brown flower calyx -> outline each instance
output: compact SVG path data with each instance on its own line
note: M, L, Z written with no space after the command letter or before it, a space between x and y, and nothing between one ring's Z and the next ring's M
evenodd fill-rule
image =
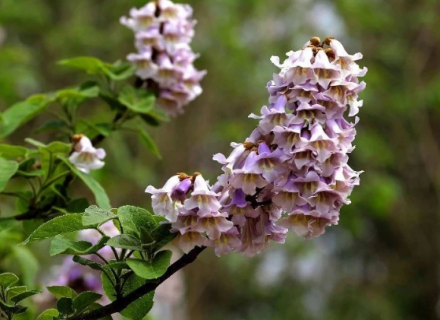
M83 134L73 134L75 135L71 136L71 141L75 144L79 142L85 135Z
M244 142L243 144L246 150L250 150L254 148L255 146L255 144L251 142Z
M192 183L194 184L195 180L197 176L201 176L201 173L197 172L195 172L191 178Z
M186 179L191 178L191 176L190 176L185 173L177 173L179 180L182 181Z

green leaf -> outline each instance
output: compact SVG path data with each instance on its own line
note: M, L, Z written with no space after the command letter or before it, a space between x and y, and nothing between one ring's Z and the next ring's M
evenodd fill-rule
M54 130L59 130L65 128L66 126L65 122L58 120L49 120L33 132L36 134L45 133L43 132Z
M144 114L140 115L143 121L148 124L152 126L159 126L162 122L166 122L170 120L169 116L162 110L155 108Z
M171 224L162 224L164 225L160 225L150 233L150 234L155 241L154 250L156 251L160 249L166 245L174 239L177 235L177 233L172 233L170 232L171 226Z
M6 110L3 114L3 120L2 124L0 128L0 137L5 137L14 132L17 128L25 123L34 117L45 109L52 100L47 98L45 95L37 95L31 97L24 102L20 102L12 106Z
M0 301L0 310L1 310L14 314L18 314L23 312L27 309L26 308L19 306L10 305L5 303L1 300Z
M76 105L78 105L85 101L85 100L94 98L99 95L100 89L96 82L88 82L79 87L73 88L69 88L61 90L56 93L56 97L62 104L66 104L70 102Z
M133 206L124 206L119 208L118 209L118 214L119 220L124 230L124 233L129 234L136 236L140 234L140 228L142 227L148 230L156 229L157 225L152 214L145 209Z
M77 57L60 61L59 63L60 65L85 71L89 74L105 74L105 70L108 69L105 63L97 58L93 57L81 56L83 57Z
M0 274L0 287L7 288L19 281L19 279L15 274L11 273L4 273Z
M74 312L73 305L73 301L71 298L65 297L63 297L59 299L57 303L57 308L60 313L66 315L72 315Z
M87 255L95 253L104 247L109 238L107 237L103 237L94 245L86 241L73 241L62 236L57 236L52 241L50 249L50 255L53 256L60 254L79 255Z
M36 320L53 320L59 316L59 314L58 310L54 309L48 309L41 313Z
M96 201L98 206L104 209L110 209L111 207L109 199L105 191L101 185L92 177L78 170L75 166L71 164L67 158L60 157L64 162L72 171L75 175L83 181L93 193L95 196Z
M26 138L25 141L26 142L31 145L32 145L36 147L46 147L47 145L37 140L30 138Z
M126 234L122 234L112 238L106 244L112 247L125 249L132 250L142 251L142 249L140 241L136 238L132 236Z
M91 305L101 298L102 298L102 295L94 292L87 291L79 294L73 301L73 308L75 309L75 313L78 314L82 312L88 308Z
M143 89L137 89L130 85L125 85L121 90L118 99L118 101L129 109L137 113L146 114L153 109L155 102L155 96L151 93Z
M14 159L16 159L20 157L26 157L28 154L28 149L24 147L5 144L0 144L0 156L4 158L9 160Z
M80 264L92 268L90 269L98 270L102 271L102 265L92 260L86 259L76 255L73 257L73 261Z
M139 131L141 142L145 145L148 150L154 154L160 159L162 159L162 157L158 148L151 136L141 128L140 127Z
M154 292L150 292L132 303L123 311L121 313L123 316L133 320L143 320L148 313L151 309L153 305ZM144 284L145 280L133 274L126 282L124 286L123 292L122 292L124 296L130 293L138 288ZM102 279L104 291L109 299L113 302L116 298L116 293L111 283L106 276L102 275Z
M172 254L171 251L161 251L157 253L152 261L147 261L136 259L127 259L126 262L136 275L144 279L150 280L151 279L156 279L160 277L165 273L169 266Z
M111 211L102 209L96 206L91 206L85 210L85 213L83 217L83 223L85 226L96 225L100 225L112 219L114 219L118 217L113 213Z
M16 296L22 293L27 291L27 287L25 286L12 286L14 287L9 287L7 290L7 295L8 299L12 299L11 298Z
M17 171L19 166L17 162L13 161L10 161L0 157L0 192L4 190L6 187L10 179L14 176Z
M53 219L45 223L36 229L22 244L26 244L31 242L38 241L54 237L62 234L69 233L85 229L89 229L82 224L82 219L84 214L67 214Z
M118 61L112 65L109 69L107 73L108 76L112 79L116 81L124 80L134 75L137 67L130 63L123 61Z
M124 262L122 262L113 260L109 262L109 264L101 266L106 270L111 269L119 270L130 269L128 265Z
M41 293L41 291L35 290L29 290L31 291L26 291L15 296L10 300L16 304L23 300L35 295Z
M64 286L51 286L47 287L47 288L50 293L51 293L58 299L65 297L73 299L77 297L78 294L72 289L68 287Z

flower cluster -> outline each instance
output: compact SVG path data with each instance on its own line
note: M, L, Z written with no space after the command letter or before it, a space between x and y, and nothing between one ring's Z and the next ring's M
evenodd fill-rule
M93 147L92 143L89 138L81 134L77 134L72 137L73 143L73 151L70 156L69 159L70 162L77 167L77 169L85 173L89 173L91 170L101 169L105 163L101 160L105 158L106 154L105 150L101 148L97 149Z
M137 67L137 76L146 81L150 89L155 90L158 97L157 104L168 113L174 116L183 113L183 107L203 92L199 83L205 75L206 71L199 71L194 67L193 63L198 56L191 50L190 43L194 35L195 20L192 20L192 9L189 5L175 4L168 0L151 1L141 9L132 9L129 18L121 17L121 23L134 31L138 53L129 54L127 59Z
M198 172L191 177L185 174L181 174L171 177L160 190L150 186L145 190L152 195L152 200L154 212L159 215L164 216L168 221L172 223L172 232L179 232L175 242L184 252L188 252L196 246L215 246L217 254L227 253L240 242L237 236L238 232L234 225L234 223L228 220L228 213L222 209L218 197L221 195L212 191L208 183Z
M326 38L324 42L315 36L301 50L287 53L288 57L282 64L277 56L271 59L281 70L268 85L269 105L262 108L260 116L254 115L249 116L259 120L258 126L243 144L231 144L234 149L228 158L221 154L214 155L214 159L223 165L223 173L211 190L201 177L197 176L194 183L179 176L172 177L163 189L157 190L151 187L146 190L153 194L153 207L156 213L166 216L173 224L174 230L180 232L180 246L187 249L195 245L215 246L218 254L233 250L248 255L254 255L263 251L271 241L283 243L289 226L301 237L312 238L323 234L326 226L338 223L340 207L349 203L348 198L354 186L359 184L359 172L354 171L347 163L349 154L354 148L352 144L356 133L354 127L358 120L353 123L346 120L343 115L355 116L363 104L358 99L358 93L366 87L364 82L359 83L358 78L366 74L367 68L361 69L355 61L361 59L362 54L349 55L340 42L332 38ZM202 224L206 214L210 219L208 223ZM205 233L211 241L206 241Z

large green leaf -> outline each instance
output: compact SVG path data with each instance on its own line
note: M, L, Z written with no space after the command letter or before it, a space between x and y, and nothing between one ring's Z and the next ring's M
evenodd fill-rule
M156 228L157 224L153 217L153 215L145 209L133 206L125 206L118 208L118 216L123 228L124 233L133 235L138 236L142 227L148 230L152 230Z
M136 300L132 303L123 311L121 313L123 316L133 320L143 320L152 308L154 301L154 292L151 292ZM124 296L135 290L144 284L145 280L135 275L131 275L126 282L124 286L123 294ZM102 279L104 291L109 299L113 302L116 298L116 293L111 283L106 276L102 276Z
M88 187L92 191L95 196L95 199L98 206L104 209L111 209L110 201L104 189L93 177L78 170L74 165L70 163L68 159L63 157L60 157L67 165L77 177L81 179Z
M67 214L53 219L45 223L36 229L22 244L26 244L31 242L38 241L46 239L55 237L62 234L69 233L85 229L88 229L88 227L84 227L82 220L84 214Z
M154 141L148 133L141 128L139 130L141 141L149 151L156 155L160 160L162 157L158 148Z
M136 275L144 279L150 280L151 279L156 279L160 277L165 273L168 268L170 264L171 256L172 255L171 251L161 251L157 253L152 261L146 261L138 259L127 259L126 261L128 265L133 271Z
M5 159L0 157L0 192L4 190L6 187L10 179L14 176L17 171L19 167L19 165L17 162L8 160Z
M20 102L12 106L6 110L3 114L3 120L1 124L0 131L0 137L5 137L14 132L17 128L31 119L44 110L53 99L46 97L46 95L37 95L31 97L24 102Z
M118 98L119 102L125 106L129 109L137 113L146 114L152 110L154 106L155 102L155 96L151 93L143 89L137 89L130 85L125 85L122 89Z
M85 226L94 225L100 225L112 219L114 219L118 217L112 212L111 211L102 209L96 206L89 206L85 211L85 213L83 217L83 223Z
M102 237L94 246L92 243L85 241L74 241L69 239L62 236L57 236L52 240L50 250L50 255L53 256L60 254L79 255L87 255L95 253L104 247L109 238L107 237Z
M110 239L107 243L107 245L117 248L132 250L142 251L142 249L141 244L139 240L133 236L128 235L126 234L122 234L124 235L119 235Z

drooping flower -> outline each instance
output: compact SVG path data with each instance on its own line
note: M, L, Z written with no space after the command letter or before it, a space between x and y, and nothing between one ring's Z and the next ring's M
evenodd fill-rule
M85 173L88 173L92 170L101 169L105 163L101 160L105 158L106 154L105 150L101 148L97 149L93 147L92 143L89 138L83 135L80 134L72 136L73 144L73 151L69 158L70 162L77 167L77 169Z
M265 250L271 241L283 243L289 227L298 235L305 238L314 238L324 233L326 227L338 223L340 210L343 204L350 204L349 197L354 187L359 184L359 174L348 166L348 155L354 148L352 144L356 134L355 127L358 121L350 122L344 117L348 113L349 117L357 114L362 104L357 95L365 88L365 83L357 80L366 74L366 68L361 69L355 61L361 58L361 54L349 55L337 40L326 38L323 42L315 36L301 50L287 53L288 58L282 63L277 56L270 59L282 70L268 83L269 105L261 108L261 115L253 115L249 117L260 120L258 126L244 143L232 143L233 150L228 157L218 153L213 158L222 165L223 172L212 189L205 184L195 187L193 192L188 192L183 211L179 211L180 219L173 230L180 233L179 242L186 249L206 241L199 236L203 233L212 241L205 246L215 246L217 255L233 251L252 256ZM190 238L185 244L185 235Z
M175 4L168 0L160 0L150 2L140 9L132 9L129 17L122 17L120 22L135 32L135 43L138 53L128 54L127 59L136 66L136 75L147 83L149 89L153 89L157 97L157 105L169 114L175 116L183 112L183 107L193 100L203 92L200 83L207 71L198 71L193 64L198 55L194 54L190 46L194 33L194 28L196 21L192 19L192 9L189 5Z

